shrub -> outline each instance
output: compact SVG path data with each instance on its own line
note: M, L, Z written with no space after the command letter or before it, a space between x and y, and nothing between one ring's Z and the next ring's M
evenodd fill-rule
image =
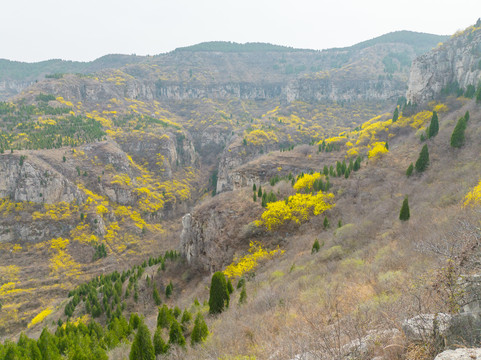
M452 147L459 148L463 146L465 141L465 136L466 122L465 117L461 117L458 121L452 133L450 143Z
M182 333L181 327L180 326L178 322L174 319L171 325L169 333L169 344L176 344L182 347L184 347L186 343L185 338Z
M316 239L312 247L311 254L313 254L319 252L320 248L320 245L318 239Z
M418 159L415 164L415 168L417 172L424 172L427 168L429 164L429 154L427 144L425 144L422 149L418 158Z
M210 289L209 304L209 313L214 314L221 313L227 306L228 308L230 298L224 273L220 272L215 272L212 277Z
M194 327L191 336L191 345L196 345L194 344L199 343L205 340L205 339L208 335L208 328L203 317L201 313L198 313L195 320L194 325Z
M154 348L151 341L151 336L149 331L146 325L142 321L139 325L137 333L132 344L130 353L129 358L131 360L155 360L155 355Z
M403 203L400 212L399 218L401 221L405 221L409 220L410 216L410 213L408 201L408 197L406 196L403 201Z
M406 176L409 177L412 175L414 167L412 162L407 169L406 172Z

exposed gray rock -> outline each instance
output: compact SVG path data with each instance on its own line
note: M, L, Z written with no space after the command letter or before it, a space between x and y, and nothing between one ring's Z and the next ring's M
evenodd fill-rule
M442 313L437 314L421 314L410 319L405 320L402 325L403 331L410 341L423 341L432 337L435 333L436 328L436 335L445 336L449 328L452 317L451 315Z
M469 85L477 86L481 78L481 29L473 32L469 29L461 35L452 37L448 42L430 52L423 55L414 60L412 66L408 84L407 99L413 103L425 103L431 100L441 93L441 90L450 84L457 82L461 88L465 89Z
M461 349L451 350L447 350L439 354L435 358L435 360L477 360L481 359L481 348L463 348Z

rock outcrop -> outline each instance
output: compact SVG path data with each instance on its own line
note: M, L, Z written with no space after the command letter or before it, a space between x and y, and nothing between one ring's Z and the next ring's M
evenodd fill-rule
M408 84L407 99L412 103L425 103L431 100L441 93L443 89L456 84L462 89L466 89L470 85L477 86L481 78L481 28L470 27L460 34L456 34L447 42L428 53L421 56L414 60L412 66Z
M239 192L232 192L219 195L195 208L192 213L186 214L182 220L183 227L180 246L182 255L186 257L188 262L204 271L213 272L223 268L231 262L236 251L248 248L248 235L252 233L249 224L243 229L238 229L238 224L248 224L253 220L262 213L260 205L250 203L245 201L244 195Z
M463 349L449 350L444 351L436 356L434 360L477 360L481 359L481 348L461 348Z
M74 183L73 183L51 166L37 157L32 156L23 158L21 154L6 154L0 156L0 198L9 198L17 202L28 201L38 203L47 203L51 204L63 201L68 202L82 198L82 194Z

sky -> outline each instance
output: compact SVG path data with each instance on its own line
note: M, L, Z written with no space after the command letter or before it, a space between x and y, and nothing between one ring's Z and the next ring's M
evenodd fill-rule
M263 42L300 48L321 49L349 46L396 30L407 30L445 35L449 35L474 23L481 15L481 0L405 0L401 1L377 0L190 0L3 0L0 14L0 58L30 62L59 58L66 60L90 61L107 54L123 54L154 55L171 51L176 48L208 41Z

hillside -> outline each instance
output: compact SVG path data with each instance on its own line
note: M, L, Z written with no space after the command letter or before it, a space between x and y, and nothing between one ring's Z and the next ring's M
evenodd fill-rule
M140 339L154 340L157 359L297 359L433 359L445 349L479 346L479 254L480 164L481 88L476 84L471 95L467 87L481 80L478 73L464 67L459 76L474 78L459 93L422 91L425 101L405 101L409 72L413 73L409 61L440 37L400 31L349 48L315 52L264 44L206 43L88 74L66 74L37 82L0 106L0 358L81 358L126 359L135 352ZM453 40L416 59L415 64L442 57L450 67L470 61L472 50L450 58ZM478 39L475 27L457 46L476 48ZM444 67L432 66L432 78L443 77ZM222 271L220 285L210 278L217 271ZM123 58L113 58L105 63L121 65ZM400 208L409 203L409 216Z

